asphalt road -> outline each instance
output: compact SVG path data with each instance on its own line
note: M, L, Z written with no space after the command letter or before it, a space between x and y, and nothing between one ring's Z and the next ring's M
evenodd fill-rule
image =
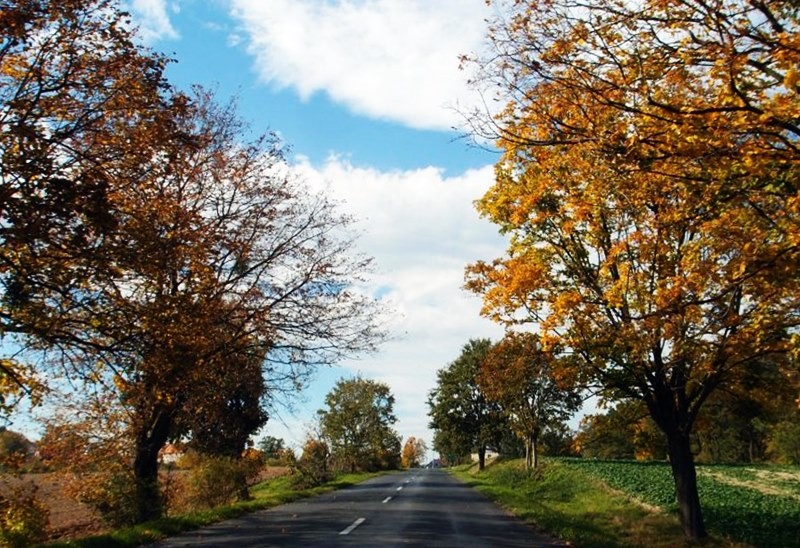
M455 547L534 547L563 546L559 542L542 536L498 507L484 496L440 470L412 470L372 479L356 486L317 497L265 510L169 539L154 546L163 547L199 546L206 547L242 547L379 546L383 548L395 546Z

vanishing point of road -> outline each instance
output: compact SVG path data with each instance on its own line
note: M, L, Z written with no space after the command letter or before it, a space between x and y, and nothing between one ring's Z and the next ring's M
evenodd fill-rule
M440 470L418 469L377 477L346 489L257 512L162 541L156 547L322 547L347 546L370 547L417 546L450 548L471 547L545 547L564 546L560 542L543 536L519 520L511 516L477 491Z

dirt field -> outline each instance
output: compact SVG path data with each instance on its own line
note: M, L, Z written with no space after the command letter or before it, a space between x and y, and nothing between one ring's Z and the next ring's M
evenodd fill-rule
M42 473L40 474L27 474L20 478L5 476L0 480L0 493L4 495L16 487L23 486L27 489L35 490L37 499L49 509L50 533L49 538L53 540L63 538L75 538L101 532L105 529L99 516L89 507L68 497L64 492L66 479L62 474Z

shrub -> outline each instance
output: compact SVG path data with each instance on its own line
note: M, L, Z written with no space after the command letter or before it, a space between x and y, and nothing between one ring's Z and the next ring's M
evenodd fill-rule
M0 495L0 545L14 548L29 546L44 541L49 523L49 514L47 508L37 500L35 488L23 485L11 489L7 496Z
M330 452L326 443L320 440L312 439L308 439L303 448L302 456L297 460L293 485L298 488L306 488L316 486L332 479L332 474L329 465Z
M228 457L204 456L198 465L194 467L188 480L189 502L194 508L210 508L249 498L249 486L254 478L258 476L262 466L258 459L235 459Z
M107 471L74 475L68 487L68 491L73 497L89 506L98 512L104 522L113 527L121 527L135 524L137 521L136 504L133 503L138 495L136 487L136 482L131 472L120 468Z
M768 443L768 450L773 459L780 463L789 464L800 464L800 424L795 420L788 420L779 423L773 427Z

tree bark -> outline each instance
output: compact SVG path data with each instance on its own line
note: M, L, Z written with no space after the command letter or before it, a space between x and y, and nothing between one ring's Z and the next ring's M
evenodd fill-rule
M154 414L150 427L146 427L137 432L133 470L136 483L136 499L134 503L137 509L137 524L162 517L164 507L158 484L158 456L161 449L165 446L168 439L172 423L172 419L169 413L163 411L159 411Z
M485 446L482 446L478 448L479 465L479 471L483 471L485 467L485 458L486 450Z
M705 538L707 534L703 520L697 484L696 471L688 434L681 433L678 428L672 428L667 433L669 456L676 490L680 521L685 535L690 541L697 541Z
M526 470L530 471L533 466L533 457L532 436L533 435L529 434L525 441L526 461Z

